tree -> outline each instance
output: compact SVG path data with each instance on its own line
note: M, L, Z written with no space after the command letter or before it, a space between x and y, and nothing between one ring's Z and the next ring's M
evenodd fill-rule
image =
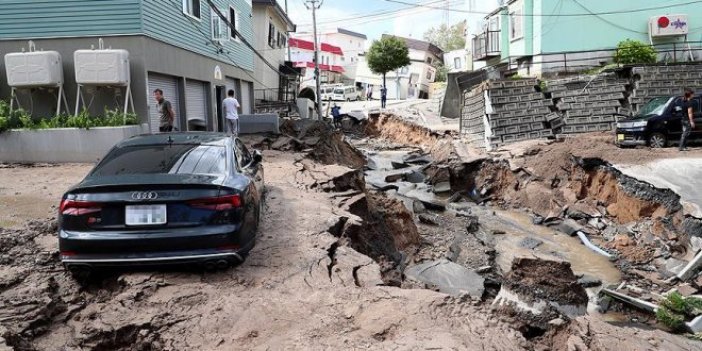
M429 29L424 35L425 40L435 45L446 52L465 48L466 42L466 37L467 23L463 21L449 27L445 24Z
M382 74L383 78L383 87L386 87L386 73L400 68L410 64L409 51L404 41L395 37L387 36L373 42L367 54L367 63L372 72L376 74Z
M443 63L439 62L437 62L434 66L436 69L436 75L435 82L446 82L447 80L449 69Z
M621 64L648 64L655 63L657 59L657 54L655 49L649 45L637 40L628 39L623 41L618 44L614 57L614 62Z

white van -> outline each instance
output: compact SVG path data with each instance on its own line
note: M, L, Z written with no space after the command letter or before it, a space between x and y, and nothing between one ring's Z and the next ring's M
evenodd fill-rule
M355 101L359 99L359 94L354 86L347 86L343 87L338 87L334 89L333 93L332 100L337 101Z
M327 101L333 98L333 92L335 88L331 86L322 86L320 89L320 91L321 97L323 101Z

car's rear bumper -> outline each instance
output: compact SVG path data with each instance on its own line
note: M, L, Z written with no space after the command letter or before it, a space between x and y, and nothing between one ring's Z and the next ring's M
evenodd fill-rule
M82 264L93 266L149 265L157 265L208 261L209 260L236 260L241 261L243 256L252 246L253 238L246 238L240 234L239 225L224 225L218 226L155 230L151 231L75 232L60 230L59 235L60 259L66 265Z

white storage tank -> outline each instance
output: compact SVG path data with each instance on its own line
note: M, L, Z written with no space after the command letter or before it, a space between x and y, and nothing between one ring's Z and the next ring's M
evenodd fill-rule
M20 88L29 87L54 86L58 86L63 84L63 72L61 55L55 51L29 51L31 52L11 53L6 54L4 58L8 83L9 87L16 87Z
M125 50L113 49L99 49L97 50L77 50L74 54L74 60L76 80L77 84L90 85L96 85L127 86L130 81L129 52Z

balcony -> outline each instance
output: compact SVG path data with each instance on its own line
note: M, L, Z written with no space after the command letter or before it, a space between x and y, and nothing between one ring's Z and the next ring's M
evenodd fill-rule
M499 57L501 54L500 41L501 31L487 31L478 35L473 38L473 60L476 61L485 60L494 57Z

